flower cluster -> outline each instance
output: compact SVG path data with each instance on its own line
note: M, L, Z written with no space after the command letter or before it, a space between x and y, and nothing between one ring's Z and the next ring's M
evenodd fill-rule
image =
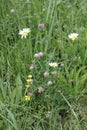
M44 53L43 55L43 52L40 52L33 55L35 56L33 57L38 58L43 57Z
M28 75L27 80L26 79L27 84L25 86L26 90L25 91L25 100L30 101L32 94L32 93L28 91L30 87L33 83L32 75ZM51 73L51 76L54 76L58 73L55 71L53 71L49 73L48 71L47 71L43 73L44 78L48 78L46 81L46 86L52 86L54 82L52 80L51 82L50 75ZM31 31L31 29L29 28L23 28L23 29L19 31L19 35L21 35L21 38L26 38ZM79 34L75 33L72 33L68 35L68 38L72 40L73 42L76 38L77 40L77 38ZM44 53L43 52L39 52L34 54L34 58L39 58L44 56ZM51 62L49 63L48 63L50 67L54 68L58 67L59 64L56 62ZM42 86L41 84L41 86L37 88L37 92L39 93L43 93L45 90ZM39 28L43 29L44 27L44 23L39 23L38 26ZM30 70L33 70L35 67L35 62L33 65L32 63L29 67ZM12 10L9 12L14 13L15 12L14 9L10 9ZM50 114L49 112L47 115L47 118ZM61 66L64 66L64 64L61 64ZM73 81L68 81L71 82Z
M28 93L28 89L33 82L32 75L28 75L28 77L26 81L27 81L27 84L25 86L26 87L26 91L25 91L26 95L25 95L25 100L30 101L30 99L32 95L32 93L29 92L29 93ZM28 93L28 94L27 93Z
M30 28L22 28L24 29L19 31L19 36L20 34L22 39L23 37L26 38L31 31ZM73 41L77 38L79 34L77 33L72 33L68 35L69 39L73 40ZM39 28L43 29L44 27L44 23L39 23L38 26ZM14 9L10 9L12 10L9 12L14 13L15 12ZM37 55L34 57L39 57Z

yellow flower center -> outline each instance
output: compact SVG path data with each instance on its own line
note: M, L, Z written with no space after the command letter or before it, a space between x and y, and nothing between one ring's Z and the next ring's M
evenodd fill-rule
M73 37L72 35L72 40L74 40L78 37L74 35Z
M53 67L55 67L55 64L52 64Z
M23 35L27 35L29 33L27 32L23 32Z
M58 65L54 63L53 62L52 67L56 67Z

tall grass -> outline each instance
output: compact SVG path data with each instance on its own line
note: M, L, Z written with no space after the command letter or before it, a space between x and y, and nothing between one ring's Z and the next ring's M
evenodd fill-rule
M87 4L86 0L68 0L64 1L60 0L18 0L0 0L0 129L5 130L68 130L87 130L87 114L86 110L87 108L86 104L87 92L87 42L87 23L86 25L87 17L86 19L87 14L86 12ZM27 37L22 39L18 32L24 28L30 28L31 31ZM68 38L68 34L75 32L79 34L78 38L73 41ZM25 87L27 83L27 76L31 74L33 79L33 84L29 83L30 87L28 88ZM39 58L35 58L34 55L39 52L43 52L43 56ZM58 67L53 68L48 65L52 62L58 63ZM31 91L30 101L25 101L25 95L29 94ZM39 28L37 24L44 23L44 28ZM39 87L42 87L44 91L40 93L38 92ZM44 74L45 72L49 72L49 76L45 77ZM35 68L30 69L31 64L33 64ZM52 84L48 85L49 80Z

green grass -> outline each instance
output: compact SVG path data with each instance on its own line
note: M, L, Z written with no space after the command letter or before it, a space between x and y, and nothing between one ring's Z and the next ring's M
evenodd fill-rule
M87 42L87 1L85 0L18 0L0 0L0 129L5 130L86 130L87 128L87 91ZM22 39L18 32L24 28L30 28L31 31L27 37ZM68 35L74 32L79 34L78 38L73 41L67 37ZM28 74L32 74L33 82L32 84L26 82ZM58 67L54 68L50 67L49 64L51 62L58 62ZM30 101L26 101L25 97L30 91L33 95L30 97ZM39 52L43 52L43 56L39 58L35 58L34 55ZM38 93L38 87L42 86L45 92ZM38 23L44 23L44 28L42 29L38 27ZM49 77L44 77L44 72L49 72ZM32 63L35 67L32 70L29 68ZM47 83L48 81L52 81L52 85L48 86ZM30 84L30 87L27 89L25 84ZM11 14L11 9L15 10ZM55 70L56 74L52 75Z

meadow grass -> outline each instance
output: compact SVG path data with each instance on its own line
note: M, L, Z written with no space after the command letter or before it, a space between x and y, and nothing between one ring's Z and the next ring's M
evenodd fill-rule
M87 0L13 0L0 0L0 129L5 130L87 130L87 92L87 35ZM31 31L26 38L21 38L18 32L24 28L30 28ZM69 39L68 34L75 33L79 34L75 40ZM58 65L53 67L48 63L54 63ZM44 27L37 26L41 23L44 24Z

